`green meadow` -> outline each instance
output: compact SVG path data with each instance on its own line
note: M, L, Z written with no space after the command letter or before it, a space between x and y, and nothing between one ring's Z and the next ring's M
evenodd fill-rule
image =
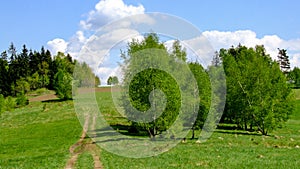
M197 139L191 140L189 134L185 143L181 143L169 151L154 157L138 159L123 157L110 153L100 147L100 152L98 155L104 168L134 168L138 169L143 168L229 168L298 168L300 165L300 99L300 90L295 90L295 96L297 99L295 102L295 110L286 124L281 128L274 131L267 136L263 136L259 133L233 129L233 125L221 124L211 137L204 143L196 143ZM32 102L28 105L10 112L5 112L0 115L0 131L1 135L0 144L0 168L26 168L30 169L35 168L64 168L67 162L72 155L69 151L70 146L78 141L82 132L82 128L77 118L72 101L56 101L47 102ZM113 125L128 125L127 120L121 117L113 103L110 92L96 92L99 108L108 122ZM78 157L73 168L93 168L94 164L92 155L88 152L81 152ZM90 138L85 138L85 143L91 143ZM195 136L199 135L199 130Z

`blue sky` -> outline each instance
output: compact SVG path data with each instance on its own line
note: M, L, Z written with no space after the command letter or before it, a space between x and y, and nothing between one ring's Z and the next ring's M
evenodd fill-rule
M54 55L58 51L69 53L76 58L80 55L80 51L85 47L95 31L110 22L135 14L143 14L149 12L159 12L169 14L180 17L197 27L209 41L215 50L222 48L227 48L233 45L242 44L253 48L256 44L263 45L274 60L278 52L277 48L284 48L288 50L292 67L295 66L300 66L300 9L300 1L294 0L263 0L265 1L257 0L246 1L238 0L208 0L204 1L198 0L94 0L43 0L45 1L31 0L24 1L18 0L9 0L1 2L0 17L1 22L0 31L0 52L6 50L12 41L20 52L23 43L33 50L38 50L43 46L47 47ZM109 59L105 58L101 58L103 62L99 69L99 56L91 56L84 59L93 68L96 74L100 76L102 82L112 75L118 75L118 71L117 64L112 62L117 62L118 58ZM108 46L109 42L114 38L113 36L108 39L101 39L104 46ZM103 48L100 53L105 51Z
M142 4L147 12L162 12L178 16L187 20L196 26L202 31L211 30L227 31L246 30L250 30L255 31L258 37L275 34L284 39L293 39L300 38L300 9L299 11L300 1L294 0L287 1L285 0L265 0L267 1L255 0L248 1L234 0L223 1L217 0L208 0L204 1L198 0L189 0L185 1L179 0L124 0L124 3L135 5ZM24 42L28 46L34 49L39 49L43 44L45 47L48 41L57 37L65 39L69 39L79 28L79 22L85 18L89 11L93 9L98 0L90 0L86 1L80 0L55 0L47 1L29 0L25 1L15 0L1 1L0 19L2 23L0 27L0 50L6 49L11 42L14 42L19 49Z

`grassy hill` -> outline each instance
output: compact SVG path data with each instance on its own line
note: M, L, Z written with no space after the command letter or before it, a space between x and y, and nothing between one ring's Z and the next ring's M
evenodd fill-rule
M50 103L34 102L27 106L16 110L12 112L6 112L0 115L0 131L1 135L0 144L0 168L54 168L63 168L70 155L69 150L70 145L74 144L78 139L82 130L80 125L74 112L72 101L68 101L64 102L52 102Z
M297 90L295 95L299 98L295 103L296 108L290 119L283 128L275 131L269 136L262 136L255 132L247 132L238 130L218 129L207 142L199 144L194 140L187 139L187 143L181 143L169 151L156 157L137 159L122 157L112 154L102 149L99 155L104 168L188 168L298 168L300 165L300 103L299 96L300 90ZM71 101L54 101L52 102L32 102L27 106L10 112L6 112L0 115L0 131L1 135L0 144L0 168L63 168L71 155L69 149L80 137L82 129L79 123ZM111 99L110 92L97 92L97 99L99 103L99 107L109 123L126 125L127 121L121 118L114 107ZM93 159L89 153L82 153L78 158L76 164L76 168L92 168Z

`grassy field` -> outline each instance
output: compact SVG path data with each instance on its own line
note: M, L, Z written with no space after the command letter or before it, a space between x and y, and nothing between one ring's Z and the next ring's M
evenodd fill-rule
M66 162L70 155L69 152L69 147L77 141L82 130L80 125L74 112L72 100L65 102L55 102L51 103L33 102L29 105L23 108L17 109L12 112L6 112L0 115L0 131L1 135L0 144L0 168L26 168L30 169L35 168L62 168L65 166Z
M299 168L300 164L300 100L298 99L295 103L296 108L291 118L284 127L273 132L268 136L262 136L255 132L248 132L237 130L232 130L218 129L207 142L197 144L195 140L188 139L186 143L181 143L169 151L158 156L140 159L135 159L117 156L102 149L99 155L104 168L125 168L187 168ZM70 146L78 140L81 134L82 128L79 123L71 101L57 102L32 102L27 106L16 110L12 112L6 112L0 115L0 131L1 135L0 144L0 168L64 168L71 155L69 151ZM97 100L101 111L108 122L111 124L129 125L128 121L120 116L116 109L113 105L110 92L97 92ZM90 152L83 152L78 158L75 164L75 168L93 168L93 158ZM296 90L295 95L300 95L300 90Z
M300 100L295 101L296 109L291 118L283 128L275 131L269 136L262 136L254 131L253 133L237 130L226 130L218 129L207 142L199 144L195 143L197 140L187 140L187 143L181 143L176 147L165 153L155 157L139 159L135 159L117 156L102 149L101 158L102 162L105 168L155 168L298 168L300 165L300 148ZM111 106L113 104L108 93L98 93L97 95L99 103L99 107L107 121L113 124L118 123L126 125L126 121L119 118L120 114L116 113L116 109Z

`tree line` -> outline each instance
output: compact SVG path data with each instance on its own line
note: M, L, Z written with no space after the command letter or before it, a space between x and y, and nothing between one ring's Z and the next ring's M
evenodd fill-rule
M99 78L94 75L91 70L86 63L80 63L72 58L69 54L66 54L59 52L55 55L51 55L50 51L42 47L40 51L36 51L30 50L24 44L20 52L16 52L18 51L12 42L8 49L1 53L0 62L0 92L1 98L10 97L19 97L24 99L26 93L39 89L44 88L51 90L55 90L59 98L64 99L68 99L72 98L72 88L74 67L77 65L83 70L80 70L87 73L84 75L92 74L98 84L100 83ZM77 81L79 86L81 82Z
M168 50L164 44L155 33L146 34L143 40L134 40L128 44L127 50L122 52L121 55L125 63L124 70L125 74L123 84L129 91L124 91L122 101L126 116L130 119L132 132L146 132L152 138L162 133L171 127L179 113L181 106L189 106L187 105L181 105L180 99L184 97L178 89L178 81L189 82L179 68L175 74L181 77L181 80L175 79L166 72L153 68L148 68L136 74L134 73L143 64L164 62L169 63L163 66L173 65L180 63L188 65L198 85L196 91L200 98L189 102L198 102L200 106L183 113L194 114L193 110L197 111L196 119L183 119L183 126L191 121L195 121L190 129L193 131L192 138L194 138L194 130L202 128L208 116L209 112L214 113L216 117L222 112L221 121L223 123L235 124L239 129L258 131L265 135L277 128L282 126L286 122L293 111L293 106L292 87L298 83L299 67L289 72L289 62L287 54L285 50L279 50L278 60L273 60L263 46L258 45L254 48L250 48L240 45L226 49L221 49L215 53L211 64L205 69L200 63L187 61L187 54L185 49L181 46L179 41L174 42L172 49ZM219 68L224 69L227 78L222 80L227 85L226 95L225 110L211 110L210 107L220 101L217 99L211 100L213 95L220 97L223 90L221 85L215 84L217 93L212 93L212 89L210 77L218 75ZM162 101L163 95L152 91L159 89L164 93L166 98L166 107L162 114L157 115L157 112L152 112L151 106L157 106ZM210 123L215 123L218 118L213 118ZM155 94L160 100L153 100ZM143 118L154 120L143 121ZM154 49L158 49L161 51L156 53ZM174 66L170 69L178 69ZM135 109L141 111L136 113ZM151 48L151 52L146 51ZM290 81L292 77L294 81Z

